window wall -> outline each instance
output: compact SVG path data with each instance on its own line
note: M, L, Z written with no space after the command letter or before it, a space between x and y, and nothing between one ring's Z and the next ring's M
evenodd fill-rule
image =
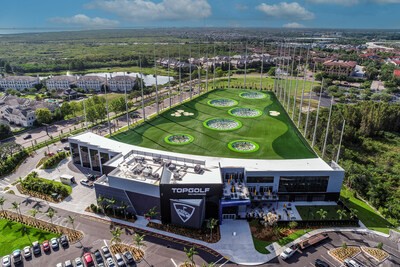
M272 176L247 176L247 183L273 183L274 181L274 177Z
M72 159L74 164L81 165L81 162L80 157L78 144L72 143L70 143L70 145L72 152Z
M90 162L88 147L82 146L80 146L81 150L82 166L85 167L89 168L91 167Z
M90 156L92 165L92 169L95 171L100 171L100 165L99 154L98 150L96 150L90 149Z
M326 192L329 180L329 176L290 176L288 177L280 177L279 186L279 192Z

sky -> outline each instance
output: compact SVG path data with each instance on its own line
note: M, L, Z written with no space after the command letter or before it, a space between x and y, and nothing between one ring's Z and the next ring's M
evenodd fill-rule
M248 27L301 28L340 28L389 29L400 29L400 0L298 0L294 1L266 0L1 0L0 33L32 31L37 30L44 31L48 30L122 28L165 27Z

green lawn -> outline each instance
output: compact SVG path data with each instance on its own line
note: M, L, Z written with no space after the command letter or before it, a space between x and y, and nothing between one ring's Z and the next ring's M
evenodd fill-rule
M342 209L340 206L336 205L315 206L299 206L297 205L295 206L300 215L303 220L321 220L321 216L316 212L321 209L325 210L327 213L325 220L339 220L339 217L337 213L337 210ZM344 217L345 220L348 217Z
M351 191L344 187L343 187L341 191L341 198L347 207L355 209L358 211L357 216L365 226L372 230L378 231L387 234L389 233L389 229L394 229L394 227L391 223L381 216L371 207L364 201L354 197Z
M316 158L315 154L298 131L272 92L265 92L268 96L263 99L245 99L238 95L243 92L251 92L251 90L235 89L221 89L212 91L163 113L156 117L133 129L113 136L112 139L131 144L161 150L209 156L216 156L236 158L277 159L289 159ZM228 114L229 107L219 108L210 106L206 103L211 99L228 98L238 101L237 107L255 108L263 111L262 116L255 118L237 118ZM223 132L211 130L202 125L205 120L216 117L221 118L234 118L242 122L242 128L233 131ZM259 150L251 153L240 153L232 151L228 148L228 142L239 139L245 139L255 142L260 146ZM168 134L184 133L194 136L194 141L188 145L178 146L168 144L163 140ZM183 110L195 115L176 117L171 115L178 110ZM270 115L269 111L277 111L281 114L275 117Z
M59 236L55 234L47 232L15 222L9 221L4 219L0 219L0 255L3 256L9 254L11 254L13 250L18 249L23 249L24 247L32 244L32 242L37 241L41 242L45 240L49 240L54 237ZM25 226L26 230L25 234L23 230Z
M265 248L272 243L274 242L269 241L265 241L258 239L253 236L253 241L255 249L259 252L263 254L268 254L271 252Z

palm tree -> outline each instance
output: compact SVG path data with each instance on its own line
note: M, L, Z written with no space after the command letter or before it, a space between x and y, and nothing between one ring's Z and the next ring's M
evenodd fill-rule
M156 211L157 207L155 206L149 210L145 215L146 219L147 217L149 221L156 216L157 216L158 212Z
M136 232L133 238L133 240L138 249L140 250L142 246L146 246L147 245L143 242L144 240L145 234L141 235L137 233Z
M199 253L194 249L196 248L192 247L189 249L188 250L185 246L184 248L184 251L186 255L190 262L191 262L192 266L196 266L194 260L194 256Z
M20 218L21 216L20 207L20 203L19 203L15 201L13 202L12 203L12 208L16 210L16 211Z
M105 199L102 195L99 195L97 199L98 206L102 209L103 213L105 213L104 207L104 203Z
M116 214L115 216L115 209L116 199L114 198L109 199L107 200L109 205L107 206L112 207L113 213L115 218Z
M50 219L52 224L53 224L52 220L55 215L57 212L57 211L50 207L47 212L46 214L48 218L49 217Z
M212 239L213 234L213 230L216 225L217 225L218 221L217 219L211 218L207 223L207 228L210 229L210 239Z
M35 220L34 221L36 225L36 216L39 212L40 214L40 211L34 208L28 211L29 213Z
M110 231L113 237L112 238L110 241L112 243L113 243L117 244L121 242L121 238L120 237L122 233L122 232L121 228L117 227L115 229Z
M127 205L127 203L123 201L121 201L120 204L120 210L121 208L124 214L124 218L127 219L126 216L127 211L128 207L129 207L131 206Z
M66 221L72 225L73 230L75 230L75 226L74 221L75 223L75 217L74 217L70 215L68 215L68 218L67 216Z
M321 220L325 219L327 214L327 211L321 208L321 209L316 212L319 216L320 216Z
M337 213L339 217L339 220L342 220L344 216L345 217L347 215L346 212L346 210L343 210L339 209L338 208Z
M1 196L0 199L0 204L2 211L4 211L3 206L5 203L6 202L6 198L3 197L5 196Z
M357 216L358 210L351 208L350 209L350 214L349 215L351 219L353 219Z

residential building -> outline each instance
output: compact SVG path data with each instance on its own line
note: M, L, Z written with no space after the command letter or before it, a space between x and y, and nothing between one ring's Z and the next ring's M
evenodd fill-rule
M98 92L102 91L102 89L106 82L106 78L105 77L95 76L83 76L78 79L77 84L78 87L83 89L86 91L94 90L94 91Z
M5 89L10 89L21 90L26 89L33 88L35 85L40 83L39 79L37 77L25 76L8 76L0 79L0 88Z
M72 85L76 85L77 79L77 77L73 76L62 75L60 76L54 76L46 80L46 86L48 90L54 90L52 89L59 90L63 90L71 88Z
M54 111L57 107L57 105L50 103L41 101L37 101L29 99L16 97L17 96L7 95L0 98L0 119L6 120L8 123L18 125L25 127L31 127L36 119L35 110L39 108L47 108L51 111Z
M355 61L332 60L331 60L329 60L322 63L324 72L330 75L343 76L350 76L353 72L357 64Z
M133 87L137 84L137 81L135 77L127 76L116 76L109 79L109 85L110 91L117 92L124 92L125 90L128 92L132 91Z

